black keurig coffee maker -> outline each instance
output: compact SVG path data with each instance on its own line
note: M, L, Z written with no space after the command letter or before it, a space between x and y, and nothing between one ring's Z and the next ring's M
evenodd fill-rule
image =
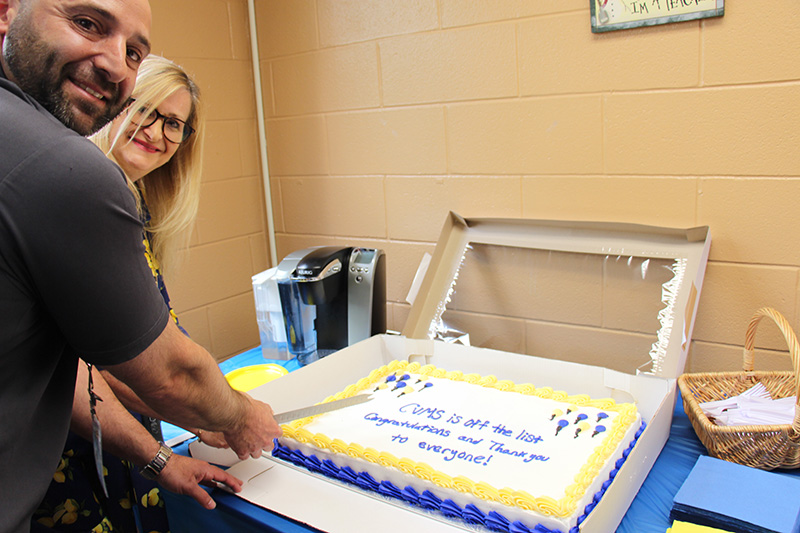
M288 348L302 366L340 349L386 330L386 302L385 255L382 250L366 248L326 246L305 249L294 252L282 260L278 268L283 274L277 283L286 330Z

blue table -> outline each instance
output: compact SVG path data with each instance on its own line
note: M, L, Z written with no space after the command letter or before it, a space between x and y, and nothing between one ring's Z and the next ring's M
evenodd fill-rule
M706 454L706 450L696 435L683 409L682 400L678 397L668 440L618 528L616 533L664 533L671 524L669 517L673 498L694 465L698 457ZM208 489L219 507L213 511L206 511L190 498L163 491L167 505L172 533L220 532L243 533L255 532L306 533L317 530L262 508L242 499L218 489ZM265 361L261 356L260 349L253 349L220 364L224 374L238 367L267 362L274 362L293 370L299 367L296 361ZM188 443L174 448L179 453L188 454ZM800 470L778 472L800 478Z

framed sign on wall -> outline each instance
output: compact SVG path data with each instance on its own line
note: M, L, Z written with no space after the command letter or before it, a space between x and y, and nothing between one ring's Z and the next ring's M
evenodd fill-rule
M723 16L724 12L724 0L590 0L591 12L591 30L595 33L698 19Z

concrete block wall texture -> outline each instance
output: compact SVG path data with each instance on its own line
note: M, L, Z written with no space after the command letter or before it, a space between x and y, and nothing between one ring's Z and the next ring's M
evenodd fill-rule
M255 0L267 123L267 143L279 258L297 248L326 244L375 246L386 250L389 263L389 320L391 329L401 329L409 310L405 297L423 253L432 251L448 210L470 217L487 216L618 221L678 227L710 225L713 243L688 367L695 371L738 368L746 321L758 306L773 305L800 327L798 234L800 87L800 5L784 0L766 10L752 3L729 2L723 18L592 35L587 1L469 0ZM154 51L178 61L198 78L209 114L200 214L184 269L168 281L174 307L192 336L221 360L259 343L249 276L269 267L246 0L152 0ZM484 326L482 336L506 339L509 350L533 340L558 348L558 339L571 335L536 321L500 320L496 328ZM759 360L768 368L788 368L781 337L764 322L757 338ZM625 341L609 341L609 353Z
M166 280L174 309L193 339L208 349L219 361L257 345L259 341L250 276L269 267L267 237L256 120L256 105L246 0L151 0L153 15L153 52L168 57L185 67L198 81L207 113L206 136L200 210L188 254L180 270Z
M616 221L679 227L710 225L713 242L688 365L690 371L739 369L745 329L750 315L764 304L778 308L796 328L800 325L798 283L800 276L800 41L800 3L784 0L772 4L727 1L725 17L592 35L588 1L464 0L256 0L263 89L266 96L267 138L279 257L303 246L327 244L376 246L387 250L390 328L401 329L409 310L405 297L423 253L431 252L450 209L470 218L483 216ZM480 337L502 337L512 351L534 341L556 354L566 337L579 337L584 331L553 328L549 323L498 318L496 326L481 329ZM757 337L758 368L790 368L781 336L764 321ZM610 357L642 348L640 337L609 338L601 350ZM617 305L622 309L629 297L621 291ZM463 313L460 320L478 322L475 315Z

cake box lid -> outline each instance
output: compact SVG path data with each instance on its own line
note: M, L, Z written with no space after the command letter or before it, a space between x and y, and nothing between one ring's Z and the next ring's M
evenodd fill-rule
M412 292L417 291L402 334L407 338L432 339L605 367L631 374L645 374L675 379L684 371L710 246L710 235L708 226L681 229L621 223L519 219L465 218L452 212L448 216L426 271Z

